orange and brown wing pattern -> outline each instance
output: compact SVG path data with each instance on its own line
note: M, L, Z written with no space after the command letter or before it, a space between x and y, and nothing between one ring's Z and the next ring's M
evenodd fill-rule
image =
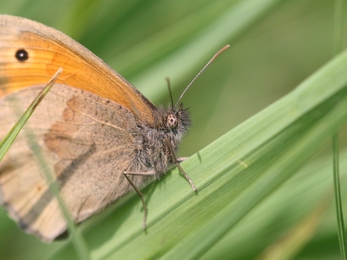
M87 49L64 34L54 29L33 21L23 18L5 15L0 15L0 96L5 95L17 90L48 82L59 68L63 68L63 72L59 77L57 82L93 93L99 96L116 102L129 110L137 117L153 126L154 120L152 111L156 107L147 99L126 80Z

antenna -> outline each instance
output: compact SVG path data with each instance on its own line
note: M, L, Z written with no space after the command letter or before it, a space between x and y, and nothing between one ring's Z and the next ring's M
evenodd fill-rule
M168 77L164 79L167 81L169 93L171 102L171 108L173 111L174 107L174 102L173 100L171 87L170 83L170 79Z
M224 51L228 48L230 47L230 45L226 45L217 52L206 64L198 73L188 85L182 93L175 105L176 108L177 106L186 92L189 88L195 81L200 75L215 59ZM171 91L170 94L171 96Z

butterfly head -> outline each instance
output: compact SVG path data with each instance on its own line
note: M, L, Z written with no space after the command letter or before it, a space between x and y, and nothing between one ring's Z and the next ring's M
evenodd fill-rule
M180 136L181 137L186 133L188 128L190 125L190 116L188 110L183 108L183 104L181 103L178 108L172 108L172 107L168 109L165 116L164 117L164 125L166 129L166 131L171 132Z

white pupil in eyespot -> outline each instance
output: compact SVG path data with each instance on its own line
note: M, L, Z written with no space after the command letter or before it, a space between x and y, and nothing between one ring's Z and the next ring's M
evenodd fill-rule
M167 120L168 127L173 128L177 127L177 120L176 116L171 114L172 115L168 115Z

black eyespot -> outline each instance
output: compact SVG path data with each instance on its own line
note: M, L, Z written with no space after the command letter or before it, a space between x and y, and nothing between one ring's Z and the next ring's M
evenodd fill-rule
M16 57L18 61L22 62L26 61L29 57L29 55L27 51L23 49L18 49L15 55L15 57Z
M176 128L178 124L178 121L176 116L172 114L171 114L167 116L167 126L172 129Z

